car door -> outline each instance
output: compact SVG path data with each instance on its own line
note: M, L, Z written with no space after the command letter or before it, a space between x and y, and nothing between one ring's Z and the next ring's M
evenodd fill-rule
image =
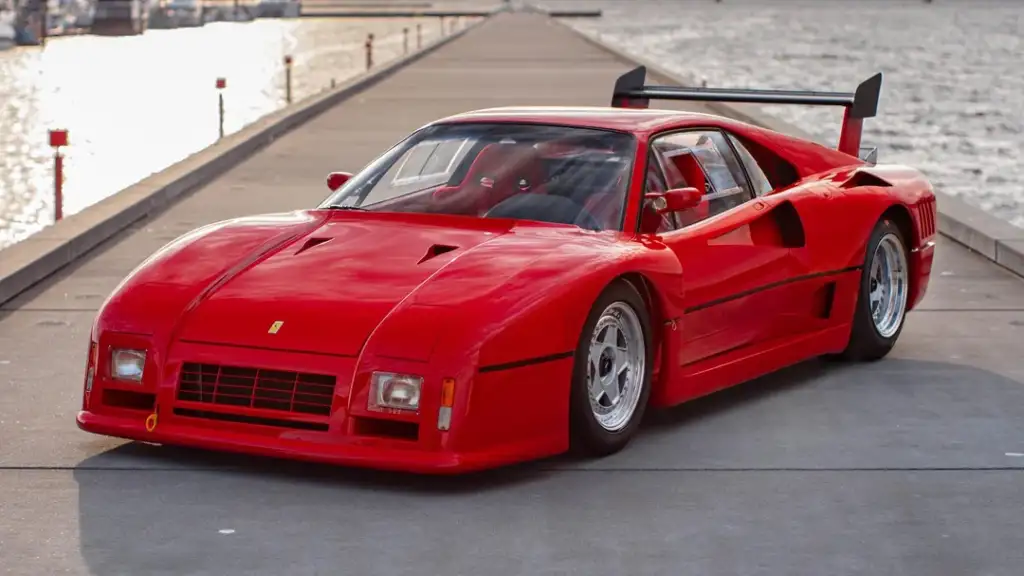
M681 131L655 136L650 143L650 153L668 188L695 187L705 193L700 206L673 215L674 229L658 232L661 241L678 257L682 270L681 297L685 307L677 350L679 366L686 366L754 344L770 336L778 319L777 309L786 296L785 283L796 274L794 258L780 238L775 220L769 216L773 199L755 197L745 172L733 149L720 131L711 129Z

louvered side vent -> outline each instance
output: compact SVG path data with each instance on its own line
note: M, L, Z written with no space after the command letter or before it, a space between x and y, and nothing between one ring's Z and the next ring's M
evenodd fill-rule
M916 208L918 219L920 234L920 239L923 241L935 235L937 228L936 204L934 199L929 199L918 204Z

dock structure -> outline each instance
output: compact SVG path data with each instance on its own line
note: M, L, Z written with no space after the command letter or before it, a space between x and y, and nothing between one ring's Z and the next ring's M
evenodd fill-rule
M840 365L811 362L652 417L640 436L623 453L595 462L559 458L462 480L422 479L147 446L88 435L76 429L90 325L100 304L128 272L164 243L200 225L231 217L314 206L327 195L323 177L331 170L355 170L415 128L444 115L499 105L607 105L613 81L629 64L541 14L501 13L334 105L159 212L136 222L55 274L0 306L0 558L10 574L487 574L808 574L1020 574L1024 490L1024 284L1021 278L945 237L940 240L928 300L910 315L900 343L888 359L872 364ZM97 230L117 219L114 200L68 221L61 234L87 234L91 217ZM54 234L33 241L58 245L66 239Z

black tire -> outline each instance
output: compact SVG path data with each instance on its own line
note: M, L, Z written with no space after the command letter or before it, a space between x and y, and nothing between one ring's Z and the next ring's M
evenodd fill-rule
M631 283L620 279L610 284L596 300L581 331L575 357L570 398L570 438L572 451L582 456L593 457L605 456L619 451L627 445L636 432L643 417L650 393L653 356L650 320L643 298ZM627 305L638 320L644 346L643 357L644 361L640 392L636 405L624 426L614 431L610 431L601 425L591 407L588 386L588 376L591 341L598 323L605 311L617 303Z
M871 269L876 250L884 238L894 236L903 255L905 266L909 266L909 253L906 240L897 225L891 220L883 219L876 225L868 241L850 338L846 348L840 355L840 359L848 361L874 361L885 357L894 346L902 331L906 316L906 298L899 311L898 326L894 333L882 335L873 320L869 295L872 287ZM905 273L909 282L909 267Z

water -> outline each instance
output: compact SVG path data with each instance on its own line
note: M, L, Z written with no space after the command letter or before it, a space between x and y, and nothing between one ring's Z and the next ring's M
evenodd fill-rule
M879 70L885 74L879 116L866 122L865 144L879 145L881 160L905 163L922 169L940 190L960 197L1020 226L1024 226L1024 163L1020 160L1024 151L1024 1L936 0L931 5L915 0L671 0L545 0L544 5L563 8L601 7L606 15L600 20L568 20L572 25L683 75L706 78L712 86L847 90ZM28 48L0 51L0 248L25 237L52 222L52 151L47 145L48 128L69 128L72 145L66 150L65 214L74 213L214 142L217 134L215 77L226 76L226 128L229 133L284 105L282 55L294 55L294 94L297 99L362 71L366 32L376 33L378 62L396 57L402 50L401 28L415 29L415 20L301 20L211 24L198 29L150 30L144 36L123 38L78 37L53 39L45 49ZM832 108L770 107L766 110L804 129L823 142L835 144L842 113ZM423 19L424 42L440 34L438 19Z
M930 4L917 0L725 0L720 4L705 0L588 0L546 0L543 4L559 8L598 7L604 10L603 19L567 21L574 26L682 76L707 79L709 86L808 89L852 91L859 82L881 70L885 76L878 117L865 122L865 145L879 146L880 161L903 163L922 169L940 190L956 196L1024 228L1024 1L936 0ZM835 146L841 122L841 109L775 105L764 110L800 127L822 142Z
M403 28L410 28L410 50L416 47L416 25L420 23L424 45L441 35L439 18L417 19L337 19L259 20L248 23L212 23L200 28L150 31L135 37L80 36L52 38L45 48L23 47L0 51L0 248L27 237L53 221L53 151L48 145L48 129L67 128L71 145L65 149L64 215L75 213L215 142L218 136L217 77L225 77L225 133L230 133L285 105L284 55L293 55L293 100L297 100L327 88L333 78L339 83L364 71L366 33L375 33L374 59L378 65L403 54Z

